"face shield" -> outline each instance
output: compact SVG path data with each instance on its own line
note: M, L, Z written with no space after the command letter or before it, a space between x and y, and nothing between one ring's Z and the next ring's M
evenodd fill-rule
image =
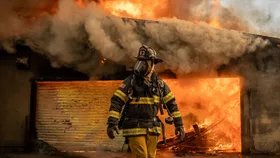
M149 74L150 74L153 69L154 65L154 62L151 60L137 60L137 61L134 67L134 71L135 75L136 75L140 77L145 77Z

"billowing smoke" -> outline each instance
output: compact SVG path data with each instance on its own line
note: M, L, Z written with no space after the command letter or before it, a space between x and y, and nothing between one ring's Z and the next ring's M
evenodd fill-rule
M222 28L231 29L248 32L256 34L264 34L264 35L280 37L279 30L280 13L279 9L279 1L275 0L266 1L260 0L249 1L239 0L187 0L189 1L181 0L174 0L170 2L169 8L171 16L190 21L204 21L210 23L213 19L217 20Z
M31 29L29 23L30 21L26 20L26 18L32 19L36 18L36 16L44 14L52 14L52 10L51 9L47 10L47 9L52 7L52 6L56 0L42 0L38 1L36 0L27 0L23 1L19 0L12 0L8 1L1 1L0 4L0 40L14 36L20 35L27 32Z
M259 0L250 1L236 0L224 0L222 1L225 7L229 8L232 12L234 14L245 19L246 19L248 25L253 30L250 30L250 32L267 35L269 36L280 37L279 29L280 21L280 14L279 7L280 5L278 0L271 0L267 1Z
M163 58L165 62L159 66L160 70L170 69L179 74L202 71L208 71L217 68L219 65L228 63L230 59L239 57L246 53L252 52L259 48L265 47L268 43L262 39L249 36L233 30L218 30L211 27L205 23L194 24L194 23L174 18L172 19L161 19L156 22L138 21L123 19L107 15L103 11L93 0L86 8L82 8L76 5L74 1L64 0L59 0L56 14L52 15L47 14L43 15L30 25L28 31L14 27L22 31L18 34L14 34L14 28L8 28L12 35L18 35L8 41L4 39L3 46L9 51L14 51L12 45L14 41L20 41L27 45L35 51L45 55L49 58L53 66L68 66L92 75L100 70L100 59L104 57L120 64L131 65L134 63L134 58L137 54L138 49L143 43L157 49L159 57ZM111 67L101 71L109 73L115 70ZM5 27L2 27L0 31L5 32ZM23 25L15 25L21 28ZM17 21L23 22L17 19Z
M248 23L243 17L243 16L236 13L230 8L224 6L222 2L224 1L216 0L172 0L174 1L170 1L169 9L170 11L170 15L180 19L186 20L188 21L199 22L203 21L215 25L213 26L218 25L223 28L227 29L231 29L241 31L252 31L253 28L249 27ZM218 24L213 24L212 22L216 22Z

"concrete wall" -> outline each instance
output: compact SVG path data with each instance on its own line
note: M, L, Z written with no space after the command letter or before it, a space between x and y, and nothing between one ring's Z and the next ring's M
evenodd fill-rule
M16 57L10 55L0 56L0 85L1 89L0 104L0 147L6 146L4 147L11 146L24 146L25 130L25 116L29 115L30 99L30 95L31 85L29 81L34 75L34 73L30 71L18 70L16 67Z
M89 78L85 75L69 69L64 68L58 69L51 68L48 60L44 57L38 54L33 53L29 48L18 46L17 50L17 54L9 54L0 51L0 88L1 92L0 99L0 152L2 152L8 148L23 148L25 144L26 124L26 116L30 115L31 107L31 88L32 80L38 77L43 77L51 79L55 79L54 76L59 78L60 77L70 78L74 76L80 79L85 79ZM18 69L16 65L16 61L17 57L23 55L29 57L30 61L30 69Z
M271 47L257 53L253 54L249 54L245 55L242 59L237 59L234 61L223 70L223 72L234 72L244 77L242 97L242 138L243 148L244 152L259 153L280 153L280 81L280 47Z
M258 61L259 73L255 76L256 84L252 94L251 99L252 99L250 107L251 107L252 124L252 128L253 150L256 152L260 152L267 153L271 152L276 153L280 153L280 48L272 48L264 53L258 56L257 61Z
M271 152L280 153L280 81L280 75L274 75L265 74L259 75L258 82L258 86L252 95L251 113L252 117L252 130L253 146L254 144L253 150L256 152L260 152L267 153Z

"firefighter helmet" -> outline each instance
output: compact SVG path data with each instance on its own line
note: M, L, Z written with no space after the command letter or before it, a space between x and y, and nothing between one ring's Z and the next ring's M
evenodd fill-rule
M157 55L155 50L150 47L149 47L145 45L144 45L139 48L138 57L137 55L136 59L141 60L153 60L155 64L162 62L163 62L163 60L159 58L156 57L156 55Z

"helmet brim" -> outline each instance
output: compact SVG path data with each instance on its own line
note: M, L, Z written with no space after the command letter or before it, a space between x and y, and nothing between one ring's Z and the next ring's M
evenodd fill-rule
M155 64L163 62L163 60L159 58L154 58L154 59L143 57L134 57L138 60L153 60Z

